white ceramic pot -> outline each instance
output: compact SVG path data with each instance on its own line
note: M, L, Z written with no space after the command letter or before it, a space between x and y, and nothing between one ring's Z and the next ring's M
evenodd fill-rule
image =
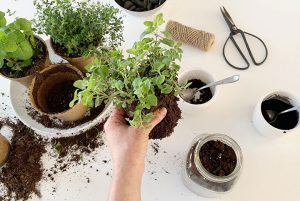
M179 104L183 112L183 113L192 114L197 114L199 110L203 110L205 109L214 102L218 93L218 87L216 86L212 86L214 87L210 87L213 97L208 102L201 104L192 104L183 100L179 95L180 100L180 104ZM203 70L191 70L184 73L180 76L179 77L179 83L183 83L182 82L194 79L198 79L205 83L210 83L215 81L215 80L212 75L207 72Z
M300 105L300 99L288 92L279 91L275 91L275 92L270 93L259 100L255 108L253 115L253 123L255 127L259 132L261 134L268 137L279 137L288 134L295 133L298 129L299 131L300 123L299 121L297 125L295 128L288 130L279 129L271 125L267 122L263 116L261 106L262 108L262 102L273 97L274 97L278 96L283 97L287 100L294 106ZM298 112L300 112L299 109Z

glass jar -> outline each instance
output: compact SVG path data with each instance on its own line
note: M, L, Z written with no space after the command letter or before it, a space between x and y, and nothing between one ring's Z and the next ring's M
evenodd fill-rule
M218 197L230 191L238 179L242 168L242 164L243 160L241 148L239 146L233 139L225 135L221 134L206 134L196 137L193 141L190 150L187 152L183 168L183 179L184 183L188 189L197 194L206 197ZM202 146L209 141L219 141L223 143L232 148L235 153L236 157L236 165L233 171L229 175L225 176L217 176L207 171L201 162L200 155L200 151Z

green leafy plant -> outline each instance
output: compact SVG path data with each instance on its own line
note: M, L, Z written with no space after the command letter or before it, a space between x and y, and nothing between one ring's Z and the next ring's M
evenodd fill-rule
M9 68L13 71L21 71L32 64L32 58L34 54L34 50L36 46L32 28L32 23L26 19L22 18L18 18L13 22L8 25L6 20L4 12L0 11L0 68Z
M163 94L172 94L177 95L181 89L186 88L186 83L179 85L177 79L177 74L180 68L176 62L182 59L182 53L181 44L172 40L170 34L163 31L159 31L159 26L164 24L163 15L159 14L153 21L147 21L143 24L148 28L141 34L140 40L136 42L132 48L127 50L128 55L126 58L121 51L112 51L107 53L106 57L95 61L87 67L88 70L87 77L74 83L74 86L78 88L74 95L74 99L70 104L71 107L78 101L90 107L97 107L104 101L112 99L117 107L121 107L129 110L129 121L132 126L137 127L141 127L143 122L150 122L154 116L150 109L158 105L158 95Z
M50 35L54 43L59 45L66 49L68 55L87 56L92 52L102 47L106 47L114 48L120 45L123 39L123 22L121 17L119 17L119 10L109 5L103 4L99 2L87 1L81 1L75 2L68 0L35 0L34 3L37 9L35 20L35 26L39 33L43 34Z

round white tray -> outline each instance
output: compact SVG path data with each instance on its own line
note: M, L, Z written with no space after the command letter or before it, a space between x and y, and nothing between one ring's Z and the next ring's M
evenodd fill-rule
M99 114L95 119L85 123L72 128L67 129L49 128L46 127L35 120L27 113L26 107L31 106L28 100L27 89L22 85L17 82L11 81L10 86L10 97L13 108L18 118L27 126L33 129L36 133L48 138L61 137L65 137L75 135L85 131L99 123L109 116L111 112L113 107L111 102L107 104L102 113Z

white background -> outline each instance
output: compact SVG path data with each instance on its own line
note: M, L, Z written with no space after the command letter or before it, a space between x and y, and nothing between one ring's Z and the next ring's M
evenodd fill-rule
M262 96L277 89L281 89L289 91L300 97L299 87L300 83L300 30L299 26L300 12L300 2L295 0L282 1L278 0L253 0L249 1L237 0L212 0L208 1L200 0L168 0L162 11L167 19L177 20L187 25L214 33L216 37L216 42L212 50L206 53L192 47L184 46L184 55L181 72L191 69L204 69L218 79L238 73L241 75L241 81L235 84L219 87L220 92L216 101L205 110L195 111L197 115L191 116L184 114L172 137L159 142L161 147L158 155L154 156L153 149L149 148L149 155L146 163L147 169L145 173L143 185L143 201L150 201L183 200L187 201L210 200L195 195L185 188L180 178L181 163L189 144L196 135L203 133L224 133L235 139L240 145L243 151L244 161L243 171L239 181L229 194L217 200L243 201L288 200L300 200L300 184L300 132L276 139L263 138L255 129L251 121L254 106ZM84 166L75 167L66 173L59 173L54 182L42 181L40 187L43 196L41 200L92 201L103 201L107 199L111 176L106 176L106 172L111 173L111 162L104 164L101 160L109 158L107 147L99 149L97 155L98 161L90 164L94 167ZM259 36L265 41L269 49L269 56L264 65L257 67L252 65L248 71L237 71L228 67L222 56L222 48L229 31L219 9L221 5L225 6L239 28ZM143 28L142 22L152 17L138 17L124 12L125 18L125 42L124 47L130 47L139 36ZM34 8L31 0L0 0L0 10L12 9L17 11L17 16L21 17L32 18L34 14ZM9 81L0 77L0 91L8 93ZM44 159L44 165L48 166L56 160L46 155ZM0 107L2 117L9 114ZM57 188L57 193L51 194L51 187ZM91 178L91 183L86 183L86 177ZM38 200L35 196L32 200ZM97 173L95 169L101 170ZM114 5L113 0L109 1ZM170 174L165 173L166 169Z

